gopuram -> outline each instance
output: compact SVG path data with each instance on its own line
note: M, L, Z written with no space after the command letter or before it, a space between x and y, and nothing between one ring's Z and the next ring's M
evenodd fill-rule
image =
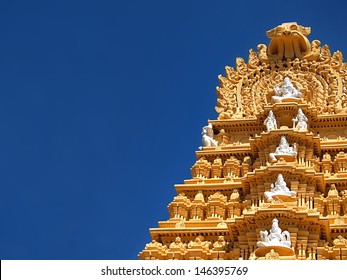
M250 50L248 60L236 57L236 69L226 66L226 76L219 76L220 85L217 89L217 106L218 120L209 120L202 130L202 145L196 153L197 160L191 169L192 178L174 186L178 194L168 206L169 220L159 222L159 227L149 229L152 240L138 255L139 259L212 260L264 260L268 259L321 260L347 260L347 66L340 51L331 53L328 46L317 40L309 41L310 28L293 22L283 24L265 33L270 39L269 45L259 44L256 51Z

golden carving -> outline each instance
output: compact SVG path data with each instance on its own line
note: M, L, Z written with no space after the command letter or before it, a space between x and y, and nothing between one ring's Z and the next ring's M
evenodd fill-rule
M204 158L200 158L191 169L191 172L193 177L210 178L211 164L205 159Z
M180 237L176 237L175 241L170 244L169 248L172 249L184 249L186 248L186 244L182 243L182 242Z
M333 245L340 245L347 246L347 240L345 238L340 235L335 239L334 238Z
M219 251L224 250L225 250L226 244L225 239L224 241L224 236L219 236L217 241L213 243L213 250Z
M220 86L216 88L218 97L216 109L219 115L217 120L208 120L209 126L213 127L214 137L220 146L204 146L196 152L197 159L191 169L191 177L175 187L177 194L168 206L169 220L159 222L159 228L150 229L152 240L139 255L139 259L244 259L302 259L347 259L347 150L347 66L340 51L330 52L329 47L316 40L309 42L306 37L311 29L294 23L280 25L267 33L271 40L268 45L259 44L256 51L250 49L247 61L237 57L235 68L227 66L225 77L219 76ZM290 238L290 248L265 246L270 236L263 236L262 247L257 248L259 232L269 229L274 218L285 228L288 243ZM290 197L286 196L285 184L279 184L281 190L270 201L268 194L277 191L274 183L281 173L291 193ZM287 143L280 146L281 139L285 139ZM274 228L271 237L277 236Z
M197 237L194 241L190 241L188 244L188 248L191 249L203 249L208 250L211 246L211 242L203 241L203 237L199 236L201 237Z
M268 57L272 60L286 60L288 59L293 60L296 58L303 59L304 56L309 53L310 49L310 44L306 36L308 36L311 32L310 28L299 25L295 22L290 23L285 23L273 29L269 30L266 34L271 40L268 49Z
M343 54L338 51L331 56L328 45L320 47L320 40L313 40L311 44L306 37L310 32L310 28L303 27L294 23L286 23L271 30L266 33L271 39L268 50L264 44L259 44L255 53L251 48L247 65L242 58L236 58L236 70L231 67L226 67L226 77L219 76L220 86L216 88L218 96L216 110L219 114L218 120L252 118L264 111L264 107L272 104L271 98L274 94L274 86L282 83L285 77L289 77L294 84L298 83L302 86L303 100L316 109L319 114L339 114L347 112L347 96L345 83L347 78L347 65L343 61Z
M280 258L279 254L274 251L274 249L271 249L271 251L265 255L265 259L268 260L278 260Z

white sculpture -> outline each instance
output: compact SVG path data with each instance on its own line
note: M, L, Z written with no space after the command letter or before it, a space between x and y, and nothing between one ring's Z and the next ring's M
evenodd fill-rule
M267 129L267 133L268 132L273 129L277 129L277 124L276 119L274 115L272 110L270 110L269 113L268 117L264 120L264 125L265 125Z
M289 77L285 77L284 80L282 87L280 88L277 84L274 86L275 96L272 96L272 100L276 102L280 102L285 99L300 99L302 93L300 92L300 86L297 82L297 86L299 89L296 89L291 81Z
M277 246L285 247L290 248L291 244L290 238L290 234L287 230L282 232L281 227L280 229L278 225L278 221L275 217L272 222L272 227L270 230L270 235L267 230L263 231L260 231L260 235L261 241L258 241L257 244L258 247Z
M289 155L287 156L293 157L294 160L297 155L297 150L295 142L293 146L294 147L290 147L288 141L287 141L285 136L281 136L281 139L279 145L276 149L275 153L270 153L269 155L272 161L274 162L278 161L277 160L276 156L285 155Z
M279 196L294 197L296 196L296 192L292 191L290 191L288 187L287 187L282 174L279 174L275 183L274 185L272 182L271 187L271 191L269 192L264 192L265 197L269 200L273 200L273 196Z
M308 119L302 111L301 107L300 109L299 107L297 115L293 121L294 122L293 127L299 131L306 131L308 127L307 123ZM297 125L296 123L297 121Z
M208 125L203 127L202 130L202 143L203 147L213 147L218 145L218 143L217 141L213 139L214 134L213 133L212 124L210 124Z

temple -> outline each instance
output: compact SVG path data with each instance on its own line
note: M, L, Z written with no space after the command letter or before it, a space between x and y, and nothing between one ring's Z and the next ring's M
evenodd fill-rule
M219 118L210 121L202 130L202 146L195 151L197 159L191 170L192 177L175 186L177 195L168 206L169 220L159 222L159 227L150 229L151 240L138 255L139 259L192 260L264 260L268 259L319 260L347 260L347 66L340 51L332 53L327 45L323 45L317 40L309 41L307 37L312 30L292 22L282 24L266 33L270 40L268 44L259 44L256 51L250 49L248 60L236 58L236 68L226 66L226 76L219 76L220 86L216 87L218 96L216 110Z

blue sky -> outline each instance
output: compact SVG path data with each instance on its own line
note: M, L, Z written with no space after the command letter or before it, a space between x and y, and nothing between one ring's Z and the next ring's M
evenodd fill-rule
M0 3L0 238L0 259L136 259L138 254L150 240L149 227L157 227L157 221L168 219L167 206L175 195L174 184L191 177L189 168L195 163L195 152L201 144L201 127L206 125L208 119L215 119L217 75L224 74L225 65L235 66L235 57L248 57L248 50L269 41L264 32L284 22L292 21L313 28L309 40L317 39L330 46L331 51L340 50L347 55L345 2L331 0L325 4L314 1L265 2L261 1L238 2L234 1L23 1L11 0Z

